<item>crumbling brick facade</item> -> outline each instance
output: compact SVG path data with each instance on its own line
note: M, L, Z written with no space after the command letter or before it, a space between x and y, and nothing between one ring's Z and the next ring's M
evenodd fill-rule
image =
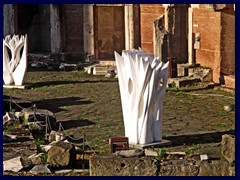
M160 16L164 14L164 12L165 8L160 4L140 4L140 20L141 44L141 48L150 53L153 53L153 35L154 29L153 31L154 24L154 20L158 19Z
M162 16L168 17L166 11L167 7L174 11L173 17L168 20L168 25L172 26L173 30L169 40L169 48L171 52L169 55L177 58L177 63L187 63L191 64L192 60L202 66L206 66L211 68L213 73L213 81L220 84L225 75L235 75L235 8L233 4L169 4L75 4L47 4L17 5L19 4L10 5L4 4L4 36L8 34L28 34L29 40L29 52L67 53L78 53L90 55L92 59L114 59L113 52L116 49L119 53L123 49L130 49L140 47L149 53L153 53L156 46L155 31L154 22ZM194 35L200 34L198 47L193 48L189 46L194 45ZM192 27L190 24L190 15L189 10L191 6L192 16ZM192 42L189 35L193 35L193 42ZM188 56L192 50L190 58ZM191 29L192 33L189 33Z
M195 49L195 59L196 63L198 63L202 66L206 66L211 68L213 72L213 81L217 83L221 83L222 74L235 74L235 17L234 13L227 13L223 11L216 11L212 9L207 8L201 7L203 8L194 8L193 13L193 33L200 33L200 45L199 49Z

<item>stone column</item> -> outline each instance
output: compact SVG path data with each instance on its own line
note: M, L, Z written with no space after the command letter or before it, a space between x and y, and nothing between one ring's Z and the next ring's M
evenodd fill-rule
M167 33L165 27L165 15L161 15L160 18L155 20L154 23L154 55L160 58L160 60L165 60L165 59L167 56L167 46L165 41L164 45L164 36L166 41L166 37Z
M84 44L84 52L89 55L91 56L94 55L94 20L93 9L93 5L91 4L84 4L83 7L83 24Z
M15 16L14 5L12 4L4 4L3 7L4 24L4 38L5 36L10 34L11 35L15 34L15 27L14 29L15 21Z
M50 4L50 22L51 30L50 34L51 38L51 52L53 53L57 53L61 52L62 48L61 28L60 19L60 13L59 6L60 5Z
M193 10L192 8L188 8L188 64L191 65L194 63L193 56L193 42L192 27L193 27L192 20L192 10Z
M124 11L125 25L125 48L126 50L133 49L134 47L134 25L133 10L133 6L132 4L128 5L128 4L126 5L125 3L124 7Z

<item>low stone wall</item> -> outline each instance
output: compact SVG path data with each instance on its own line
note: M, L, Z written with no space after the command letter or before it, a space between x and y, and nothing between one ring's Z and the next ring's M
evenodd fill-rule
M156 157L148 157L144 156L140 157L129 157L107 156L95 156L90 159L90 176L231 176L235 175L235 167L230 165L226 160L212 160L204 161L196 160L192 158L173 160L162 161Z
M95 156L91 157L89 161L90 169L90 176L235 176L235 135L229 134L222 135L221 148L221 154L219 158L209 158L207 155L205 159L196 154L192 156L187 156L186 154L183 156L178 153L170 159L165 159L156 153L157 152L150 149L144 149L143 154L135 153L135 155L139 157L134 157L134 150L127 151L125 149L126 153L120 153L125 151L124 150L119 153L106 156ZM126 154L130 155L132 156L126 156Z

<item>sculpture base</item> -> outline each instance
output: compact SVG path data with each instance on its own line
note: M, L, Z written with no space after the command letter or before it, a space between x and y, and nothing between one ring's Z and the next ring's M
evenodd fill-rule
M129 143L129 147L131 148L142 149L148 147L161 147L169 145L173 144L172 143L172 142L168 140L163 139L160 141L154 142L146 144L139 144Z
M12 88L10 89L16 88L21 89L25 89L30 87L30 85L8 85L4 84L3 87L4 88Z

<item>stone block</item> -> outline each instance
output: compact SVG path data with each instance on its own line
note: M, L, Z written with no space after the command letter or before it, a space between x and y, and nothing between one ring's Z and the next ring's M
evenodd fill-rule
M165 161L160 163L160 167L159 176L196 176L198 175L199 167L194 160L190 159L184 159L182 160L175 160Z
M51 172L47 166L48 165L35 165L29 172L29 173L34 174L51 174Z
M223 156L230 164L235 163L235 136L231 135L228 135L226 134L222 136L222 140L221 145L222 145L221 152Z
M168 79L168 87L177 88L184 87L189 85L193 85L194 83L201 82L200 78L190 77L184 77L180 78L174 78Z
M47 162L52 165L55 166L72 166L75 164L76 158L76 151L74 145L60 141L52 146L48 152L48 157Z
M228 75L224 76L225 87L226 86L228 88L235 89L235 75L229 75L227 76Z
M114 153L118 156L129 157L135 157L144 156L144 151L140 149L135 149L131 150L123 150L117 151Z
M199 167L199 172L198 176L228 176L229 174L229 166L227 161L218 160L215 160L211 161L202 161L199 163L200 169Z
M49 129L58 130L58 123L56 122L56 118L52 112L46 109L38 109L35 111L30 109L24 108L21 112L21 116L23 116L26 122L24 123L33 122L46 123L46 118L48 122L49 120L48 127L50 124L51 128Z
M94 67L93 68L93 75L106 75L108 73L108 69L107 66L96 66Z
M188 67L183 66L179 66L179 64L177 68L177 73L178 77L184 76L188 76Z
M20 171L23 167L23 164L22 159L19 155L18 157L15 157L15 158L4 161L3 162L3 170L6 171L11 171L16 172Z
M34 164L43 164L44 162L44 153L40 153L38 154L34 154L28 157L28 159L30 159L33 165Z
M90 176L156 176L159 168L159 162L155 159L151 157L140 157L142 158L136 157L124 158L120 157L108 156L93 156L90 160Z

